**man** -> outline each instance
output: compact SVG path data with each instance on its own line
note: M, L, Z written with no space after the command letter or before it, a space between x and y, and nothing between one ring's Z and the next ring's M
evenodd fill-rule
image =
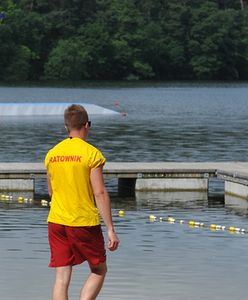
M87 137L91 123L88 118L86 110L80 105L73 104L66 109L64 113L64 121L69 137L59 143L47 153L45 160L45 164L47 171L47 176L48 190L51 197L51 208L48 217L48 234L51 253L51 258L49 266L56 268L56 273L54 285L52 293L52 300L68 300L68 291L73 265L80 264L87 260L90 268L90 274L81 291L80 300L95 300L102 287L107 269L106 262L106 256L103 237L100 223L99 214L100 214L106 226L108 239L108 247L111 252L118 248L119 240L115 232L112 220L110 200L105 186L102 172L103 166L106 160L100 151L85 141Z

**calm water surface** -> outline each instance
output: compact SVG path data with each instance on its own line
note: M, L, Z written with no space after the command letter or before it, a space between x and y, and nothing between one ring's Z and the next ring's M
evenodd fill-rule
M178 220L197 220L208 225L212 223L248 229L248 217L247 201L234 199L209 198L203 193L138 193L132 198L121 198L116 195L116 180L107 182L111 194L114 219L121 241L120 251L108 255L109 271L105 285L99 299L104 300L140 299L147 300L157 299L184 300L192 299L237 300L247 300L246 285L247 279L248 235L231 234L227 231L212 231L207 228L191 228L185 224L149 221L150 213L160 217L174 216ZM212 86L175 86L140 88L64 88L8 88L0 87L0 102L84 102L97 104L126 114L108 118L92 116L93 125L89 141L101 149L109 161L247 161L248 141L247 137L248 119L248 85L230 85ZM9 203L0 200L0 299L49 300L53 277L53 270L48 269L49 251L47 243L46 220L48 209L35 204L18 204L16 200ZM65 137L62 118L4 118L0 119L1 137L0 162L41 162L45 154L50 147ZM81 284L87 275L87 265L75 267L70 292L71 299L77 299ZM45 184L41 182L38 186L36 198L46 194ZM127 214L122 218L118 217L118 212L122 208Z

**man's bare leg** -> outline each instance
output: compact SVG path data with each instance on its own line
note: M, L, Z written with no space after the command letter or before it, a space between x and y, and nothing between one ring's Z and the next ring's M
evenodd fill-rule
M80 300L95 300L100 291L102 287L107 270L106 262L105 262L95 266L89 265L91 270L91 272L84 285L81 291Z
M64 267L57 267L56 270L55 280L53 289L52 294L52 300L68 300L68 290L70 282L72 270L72 267L70 266L66 266Z

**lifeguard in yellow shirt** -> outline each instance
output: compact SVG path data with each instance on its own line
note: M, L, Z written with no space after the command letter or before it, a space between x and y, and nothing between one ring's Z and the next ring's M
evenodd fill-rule
M100 223L99 214L100 214L107 228L108 242L108 247L112 252L118 248L119 240L115 232L112 220L110 201L103 179L102 169L106 160L102 154L98 149L86 142L87 137L91 123L88 118L86 110L80 105L73 104L66 109L64 115L65 126L70 136L56 145L47 153L45 160L45 164L47 171L47 176L48 190L51 197L51 208L48 217L48 234L51 253L51 258L49 266L56 268L56 275L52 295L52 300L68 300L68 291L72 270L72 266L83 262L88 261L91 272L81 291L80 300L95 300L102 287L107 269L106 262L106 254L104 244L104 240Z

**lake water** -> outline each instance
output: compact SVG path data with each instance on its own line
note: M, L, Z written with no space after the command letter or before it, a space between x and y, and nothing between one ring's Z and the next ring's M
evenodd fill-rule
M109 270L104 287L98 299L103 300L141 299L146 300L161 299L180 300L208 299L221 300L247 300L246 294L248 247L248 234L232 234L228 231L212 231L208 228L211 223L244 228L248 228L248 216L247 201L220 197L215 197L223 188L221 182L213 182L210 197L203 193L169 193L163 192L137 193L131 198L119 197L116 192L116 180L109 180L107 183L112 199L114 221L121 240L120 251L108 254ZM100 148L109 161L247 161L248 141L247 137L248 119L248 84L190 85L172 85L129 88L22 88L0 87L0 102L82 102L95 104L121 112L119 116L103 117L91 116L93 126L88 141ZM8 203L0 200L0 299L49 300L53 277L53 270L48 269L49 251L47 242L46 221L48 209L35 204L20 204L15 201ZM62 118L40 117L22 117L0 118L0 162L41 162L50 147L66 136ZM72 300L77 299L81 285L87 274L87 265L76 266L73 276L70 294ZM149 214L155 214L157 218L172 215L176 220L175 224L149 221ZM47 195L44 182L38 182L36 200ZM186 223L191 219L206 223L206 228L191 228ZM121 209L126 211L125 217L119 217L117 212ZM185 224L180 224L178 220L185 220Z

